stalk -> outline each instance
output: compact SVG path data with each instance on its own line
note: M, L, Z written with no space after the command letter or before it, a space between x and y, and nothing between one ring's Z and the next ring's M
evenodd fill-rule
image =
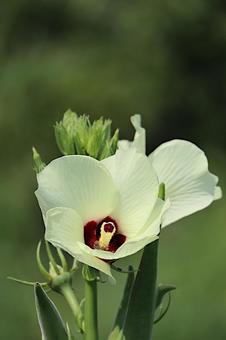
M85 280L85 314L84 312L85 320L85 340L98 340L98 328L97 307L97 281L95 280Z
M80 306L74 293L72 288L69 284L65 284L60 287L60 291L62 295L63 295L69 306L72 312L76 322L76 325L83 334L84 330L82 314L80 307Z

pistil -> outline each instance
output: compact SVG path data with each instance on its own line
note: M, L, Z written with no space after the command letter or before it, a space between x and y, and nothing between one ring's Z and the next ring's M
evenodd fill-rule
M103 222L100 229L100 237L98 241L97 247L104 250L108 250L109 245L112 238L116 231L116 228L113 222Z

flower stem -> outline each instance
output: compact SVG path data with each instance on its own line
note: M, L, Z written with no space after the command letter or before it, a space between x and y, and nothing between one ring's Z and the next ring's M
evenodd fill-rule
M85 339L88 340L98 340L98 330L97 311L97 282L96 280L88 281L90 280L85 280Z
M78 302L76 297L72 288L69 284L64 284L66 285L62 285L60 289L61 294L63 295L69 306L75 318L76 324L79 329L83 334L84 330L83 323L83 318L79 303Z

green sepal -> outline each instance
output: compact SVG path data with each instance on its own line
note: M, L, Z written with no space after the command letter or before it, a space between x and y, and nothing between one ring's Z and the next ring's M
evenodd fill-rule
M110 335L108 339L109 340L125 340L124 331L125 322L127 317L128 309L130 301L132 291L135 277L134 271L132 266L129 266L127 280L125 286L122 300L116 318L113 330Z
M39 284L36 284L34 289L35 297L35 305L42 336L42 340L68 340L66 329L61 317L56 307L46 293Z

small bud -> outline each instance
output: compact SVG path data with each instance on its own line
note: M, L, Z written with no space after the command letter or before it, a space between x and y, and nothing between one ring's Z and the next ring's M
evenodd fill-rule
M36 173L38 173L42 171L45 167L45 163L42 160L39 154L35 148L35 147L32 148L33 158L33 166Z
M41 247L41 242L39 242L37 249L36 255L38 267L41 273L45 278L47 281L48 286L53 290L59 292L61 292L61 287L66 284L72 285L72 276L75 271L75 269L74 265L70 269L62 251L63 250L57 249L57 253L61 263L61 265L57 264L57 262L55 259L49 244L46 240L45 244L46 246L46 250L49 262L49 269L45 268L45 267L42 262L41 257L40 251Z
M82 274L83 278L87 281L93 281L98 280L99 276L98 277L98 272L95 268L91 267L87 266L89 265L84 265L82 269Z
M61 292L61 287L65 285L66 284L72 285L72 278L70 273L68 272L63 272L62 274L55 276L57 277L52 278L51 285L50 285L53 290L59 292Z
M74 133L75 129L76 131L77 121L77 116L73 111L69 110L65 112L62 122L57 122L54 127L55 132L55 136L57 144L60 150L64 155L75 154L74 137L73 139Z

